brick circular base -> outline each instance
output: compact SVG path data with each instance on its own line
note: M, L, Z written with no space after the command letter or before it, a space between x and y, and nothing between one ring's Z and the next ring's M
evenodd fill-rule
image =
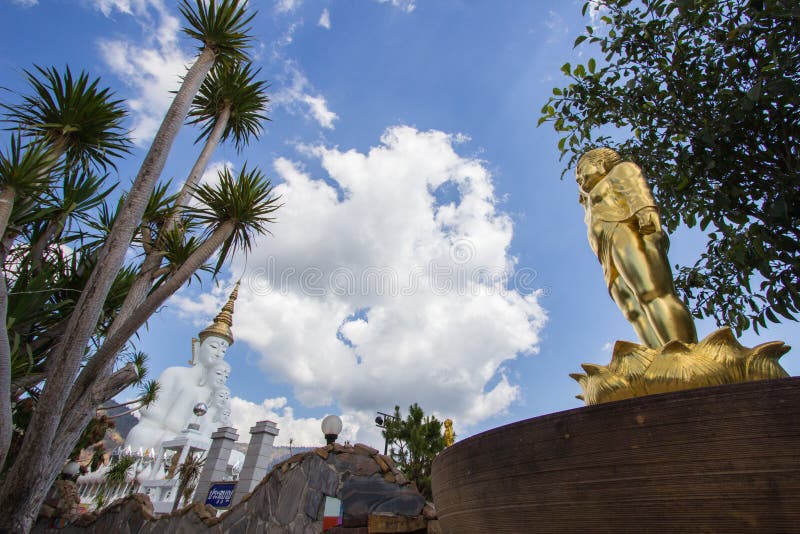
M445 533L582 531L587 532L790 532L800 528L800 378L787 378L662 394L576 409L534 418L484 432L449 447L433 463L433 494L440 522Z

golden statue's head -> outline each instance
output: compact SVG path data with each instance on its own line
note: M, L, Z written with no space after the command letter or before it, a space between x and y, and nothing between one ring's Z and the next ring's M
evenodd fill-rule
M589 190L597 181L608 173L611 169L622 161L621 158L617 152L609 148L602 147L590 150L585 153L579 158L576 170L576 181L585 189Z

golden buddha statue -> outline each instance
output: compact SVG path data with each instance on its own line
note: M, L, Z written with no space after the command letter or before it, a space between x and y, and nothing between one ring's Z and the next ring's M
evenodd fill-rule
M452 446L455 440L455 435L453 429L453 421L449 418L444 421L445 430L444 433L444 439L446 447Z
M676 293L667 254L669 241L661 226L658 208L641 169L633 163L624 161L616 152L608 148L596 148L585 153L578 161L576 178L580 191L579 201L584 208L589 242L602 265L605 281L612 298L632 325L642 345L618 340L613 349L611 362L607 366L583 364L584 373L570 374L582 386L583 393L577 396L589 405L645 395L715 385L788 376L777 360L790 349L781 341L765 343L752 348L741 346L727 327L717 330L698 343L696 329L690 313Z
M640 168L633 163L623 162L616 152L606 147L587 151L579 160L576 172L576 180L580 188L580 201L584 208L589 241L603 268L606 284L612 297L645 345L655 349L673 340L689 343L697 343L697 333L690 313L675 291L667 254L669 241L661 226L658 209Z

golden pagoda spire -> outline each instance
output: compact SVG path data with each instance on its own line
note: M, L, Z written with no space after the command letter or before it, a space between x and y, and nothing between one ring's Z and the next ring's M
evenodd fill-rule
M199 333L199 337L201 342L210 336L220 337L227 340L231 346L234 342L234 338L231 329L233 322L234 304L238 296L238 290L240 286L240 281L237 281L236 285L231 293L227 302L223 307L220 312L215 318L212 324Z

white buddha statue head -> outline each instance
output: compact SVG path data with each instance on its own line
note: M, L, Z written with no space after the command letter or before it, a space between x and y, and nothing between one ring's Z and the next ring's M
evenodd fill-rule
M230 421L231 410L230 401L230 390L224 386L214 390L210 400L211 409L213 410L214 414L213 420L216 422L221 422L227 425Z
M227 379L230 377L231 367L227 361L221 360L216 363L213 368L210 377L211 388L216 389L226 387Z
M214 390L210 400L211 405L219 409L223 408L229 405L231 396L230 391L227 387L222 387Z
M199 346L194 350L192 364L201 366L205 368L204 378L201 385L211 382L215 383L214 369L223 362L227 350L234 342L231 326L233 321L234 303L238 295L239 285L238 281L227 302L211 324L199 333ZM230 373L230 366L228 365L225 375L225 381Z

